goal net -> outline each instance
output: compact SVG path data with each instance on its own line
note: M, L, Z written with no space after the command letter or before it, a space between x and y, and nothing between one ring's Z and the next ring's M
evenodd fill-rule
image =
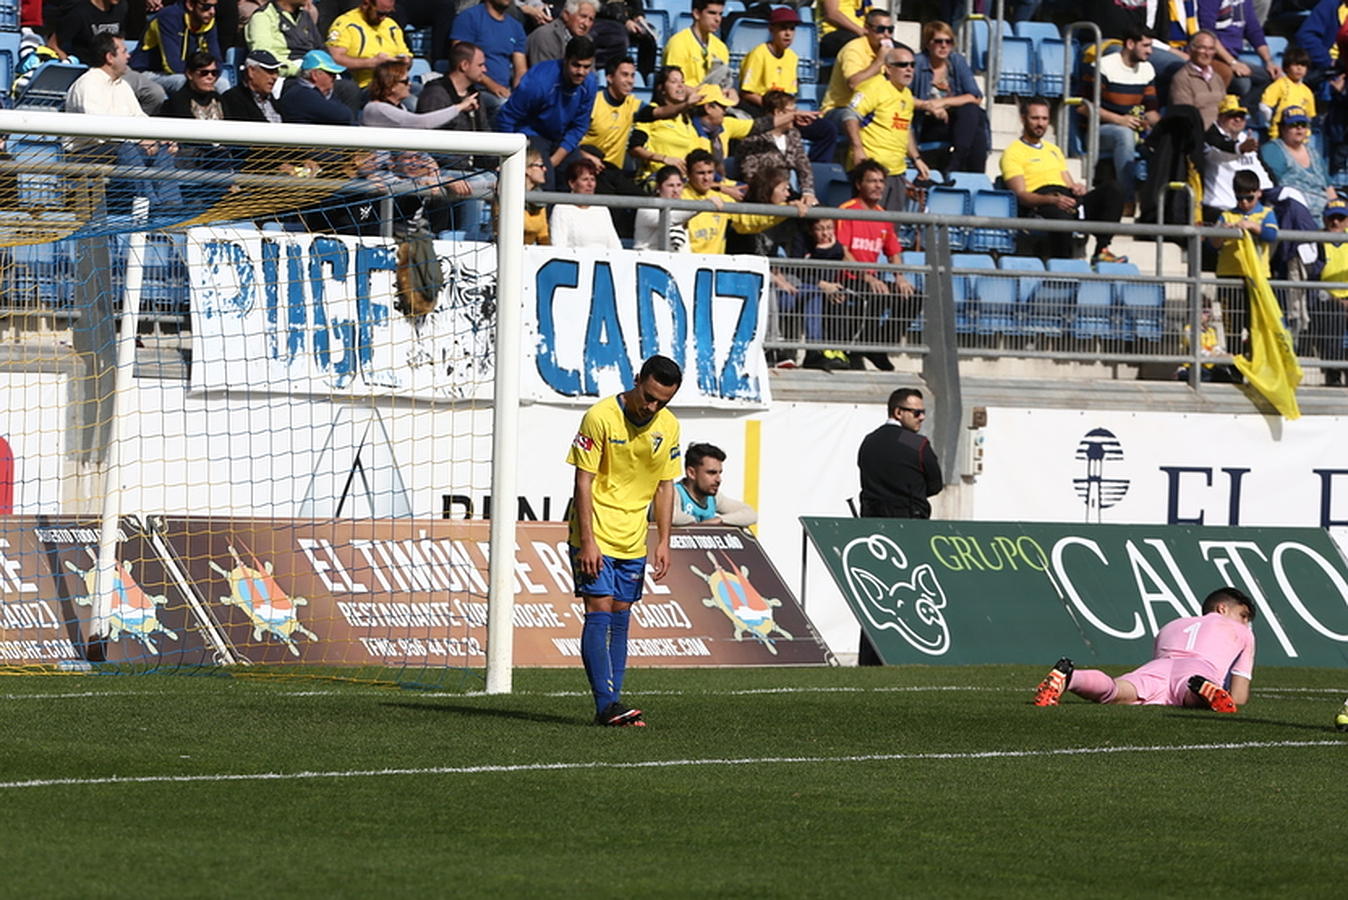
M446 496L514 497L524 142L519 135L282 125L249 126L243 143L239 123L0 111L7 155L0 163L0 306L6 336L0 360L0 662L5 672L201 670L335 674L432 683L486 665L488 690L509 690L513 519L448 519Z

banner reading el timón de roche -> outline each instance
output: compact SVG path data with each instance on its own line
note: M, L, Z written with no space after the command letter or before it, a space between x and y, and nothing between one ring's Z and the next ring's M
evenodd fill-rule
M475 666L485 663L489 522L448 520L321 521L238 519L167 519L164 540L240 660L271 664ZM672 539L671 570L660 583L647 579L645 597L634 609L629 652L634 665L812 665L832 662L827 649L755 540L731 528L681 529ZM573 595L564 523L520 523L515 572L514 659L521 667L578 665L583 608Z
M1321 529L938 522L917 520L802 518L806 531L882 659L888 663L1051 663L1062 655L1096 663L1129 664L1147 660L1158 628L1172 619L1197 614L1204 595L1227 584L1249 593L1258 608L1255 628L1258 663L1265 665L1342 666L1348 659L1348 566L1332 539Z

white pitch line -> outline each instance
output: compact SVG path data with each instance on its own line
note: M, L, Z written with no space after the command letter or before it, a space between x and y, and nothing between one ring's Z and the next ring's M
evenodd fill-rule
M878 754L816 757L707 758L624 762L577 762L382 769L188 775L113 776L97 778L66 778L0 782L0 790L51 787L132 784L215 783L221 782L279 781L373 777L497 774L565 771L714 767L922 761L1008 759L1112 754L1211 751L1281 748L1348 747L1348 740L1290 741L1273 741L1169 745L1056 748L1036 750Z

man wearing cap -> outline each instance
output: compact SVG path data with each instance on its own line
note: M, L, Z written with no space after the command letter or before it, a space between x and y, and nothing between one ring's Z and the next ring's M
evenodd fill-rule
M274 55L265 50L252 50L245 59L240 83L226 91L221 98L226 119L259 122L281 123L282 117L273 95L281 63Z
M283 120L288 123L335 125L356 125L352 110L334 96L334 86L338 75L347 69L335 61L329 53L323 50L312 50L302 59L299 77L287 82L280 98L279 107Z
M844 114L844 125L851 147L851 165L856 166L866 159L874 159L885 167L888 178L883 207L891 211L902 211L906 206L906 187L903 177L911 160L921 178L926 179L930 173L914 142L909 139L915 101L909 87L914 76L915 56L910 48L900 45L884 52L884 74L875 76L859 86Z
M1348 289L1336 288L1317 292L1310 305L1310 334L1321 361L1341 361L1345 358L1343 335L1348 332ZM1348 243L1320 243L1319 247L1322 264L1319 280L1324 282L1348 283ZM1333 199L1326 206L1324 212L1325 229L1332 234L1340 234L1348 230L1348 202ZM1323 368L1325 386L1341 386L1345 383L1344 368Z
M725 6L724 0L692 0L692 24L669 38L665 47L664 66L679 66L688 85L695 87L704 84L715 84L727 90L727 96L733 96L733 78L729 63L729 50L725 43L717 36Z
M148 74L169 91L177 90L185 84L186 59L196 52L209 52L217 59L223 58L216 28L217 0L183 0L183 2L165 6L148 23L144 36L132 58L132 67Z
M324 48L324 39L316 21L305 9L306 0L272 0L249 17L244 33L249 50L266 50L282 62L280 74L286 77L298 75L302 58L310 51Z
M794 8L780 7L772 10L769 20L769 40L751 49L740 66L740 91L741 106L755 113L761 110L764 94L771 90L781 90L795 97L799 92L798 70L799 58L792 48L797 26L802 22Z
M1235 95L1227 95L1219 108L1217 120L1205 133L1203 191L1203 206L1204 222L1215 222L1223 211L1235 209L1237 203L1231 182L1236 171L1251 170L1258 178L1261 192L1273 186L1272 180L1259 158L1259 142L1257 136L1247 128L1248 112Z
M396 0L361 0L360 5L334 20L327 35L327 51L333 60L345 70L349 69L358 86L365 89L373 77L373 69L383 62L400 58L410 62L412 55L406 43L401 25L391 17Z
M545 61L530 69L498 113L497 130L509 133L523 133L544 155L544 162L549 164L548 185L552 183L552 169L560 167L565 159L578 148L588 128L598 86L593 73L595 47L589 37L573 37L567 44L564 59Z

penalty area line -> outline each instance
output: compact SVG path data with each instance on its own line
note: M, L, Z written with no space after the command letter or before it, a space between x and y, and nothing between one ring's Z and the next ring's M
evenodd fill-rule
M477 775L567 771L827 764L1042 758L1046 757L1208 751L1234 751L1250 749L1348 747L1348 740L1295 741L1285 740L1169 745L1148 745L955 752L934 752L803 757L710 758L615 762L603 761L348 770L181 775L112 776L87 778L58 778L0 782L0 790L77 786L283 781L385 777Z

